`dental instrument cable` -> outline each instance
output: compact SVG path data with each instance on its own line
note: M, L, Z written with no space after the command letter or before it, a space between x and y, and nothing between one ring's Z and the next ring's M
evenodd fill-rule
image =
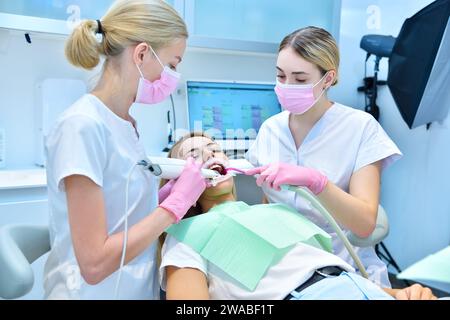
M141 163L135 163L129 172L126 183L125 198L125 203L124 226L124 232L123 243L122 252L119 270L118 278L116 284L114 296L114 299L117 300L118 298L118 291L120 284L122 272L125 260L127 243L128 237L128 208L129 186L129 182L131 178L131 176L134 170Z
M132 174L137 166L143 166L156 176L159 176L161 173L161 168L158 166L154 166L152 162L148 159L149 160L142 160L133 165L128 175L126 183L125 198L125 211L123 219L124 219L124 237L120 264L118 277L115 288L114 299L117 300L119 292L118 292L120 284L122 272L124 265L126 253L128 237L128 212L129 184Z
M337 234L339 238L343 241L344 245L351 256L355 262L356 265L364 278L368 279L369 277L366 270L351 244L346 236L333 217L328 211L320 202L317 198L304 188L296 186L288 185L283 185L282 189L291 191L295 192L301 196L301 197L310 202L313 207L318 210L321 214L331 225Z

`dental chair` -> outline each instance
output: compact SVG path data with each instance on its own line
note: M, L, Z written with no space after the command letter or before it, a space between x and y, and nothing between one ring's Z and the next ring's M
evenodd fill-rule
M49 228L45 226L11 225L0 227L0 298L7 299L13 299L21 297L26 294L32 289L34 282L34 275L30 264L50 250Z
M0 298L9 299L15 299L21 297L26 294L32 289L34 282L34 278L33 271L31 267L32 263L50 250L49 232L47 227L41 226L13 225L8 225L0 228ZM364 247L373 246L379 244L388 235L389 229L387 216L383 208L379 206L377 222L376 227L372 235L367 238L360 238L353 234L348 235L349 242L355 246Z
M378 257L386 262L388 268L390 265L400 274L402 271L388 250L386 246L382 241L386 238L389 232L389 225L387 215L383 207L380 204L378 208L378 213L376 225L375 229L371 236L367 238L360 238L352 233L347 237L352 245L360 247L366 247L373 246L375 247L375 251ZM403 280L406 286L411 286L410 282L406 280Z
M363 238L359 237L352 233L348 234L348 238L351 244L358 247L362 247L379 246L389 233L389 225L387 215L383 207L379 204L377 218L375 229L371 235L367 238Z
M387 215L383 207L379 204L378 211L377 220L374 232L367 238L361 238L357 236L352 233L348 236L349 241L352 245L360 247L368 247L373 246L375 247L375 251L378 257L386 262L388 268L390 265L400 274L402 271L388 250L386 246L382 241L386 238L389 232L389 225ZM403 280L406 286L410 286L409 281Z

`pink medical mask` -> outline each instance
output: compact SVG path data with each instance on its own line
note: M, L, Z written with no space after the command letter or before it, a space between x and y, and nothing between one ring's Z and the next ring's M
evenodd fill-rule
M322 96L326 90L324 90L317 99L314 97L314 93L313 89L324 79L327 74L325 74L316 84L312 85L313 84L300 85L284 84L279 82L278 79L275 87L275 91L277 95L279 101L282 107L286 110L293 114L302 114L308 111Z
M141 76L139 82L135 102L145 104L156 104L161 102L167 98L171 94L175 91L179 80L181 76L179 73L172 70L168 67L163 65L161 61L151 47L150 48L153 53L163 68L160 78L152 82L144 78L144 76L138 65L136 63L136 67L137 67Z

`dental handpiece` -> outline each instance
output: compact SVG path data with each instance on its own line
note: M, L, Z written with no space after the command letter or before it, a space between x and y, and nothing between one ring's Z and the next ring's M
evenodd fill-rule
M246 171L238 168L231 167L227 167L226 169L225 167L225 174L229 174L228 173L235 175L237 174L241 174L245 175L246 173Z
M175 165L160 165L161 169L162 167L162 172L159 176L160 178L167 179L176 179L180 176L184 169L184 164L183 166ZM206 169L201 169L202 176L208 179L213 179L218 177L221 175L217 172L212 170Z
M156 176L163 179L176 179L180 176L184 169L186 161L184 160L171 158L153 157L149 157L148 160L141 160L138 164L144 166L151 172ZM203 177L209 179L213 179L222 176L216 171L208 169L201 169Z

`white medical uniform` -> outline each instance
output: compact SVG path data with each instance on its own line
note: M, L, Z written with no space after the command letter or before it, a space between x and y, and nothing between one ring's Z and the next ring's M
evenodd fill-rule
M68 211L63 179L71 175L84 175L102 188L105 207L107 226L109 234L117 233L124 229L123 219L126 208L125 199L126 181L130 171L138 161L146 158L145 151L134 127L131 123L117 116L94 95L87 94L70 107L58 120L55 126L46 139L47 173L50 214L49 221L51 244L51 251L45 266L44 277L45 297L49 299L113 299L118 275L118 270L96 285L88 285L80 275L80 270L75 257L68 218ZM118 299L159 299L159 289L155 262L156 244L153 244L123 268ZM157 206L157 180L151 174L140 167L135 167L129 183L128 218L129 228L152 212Z
M264 122L260 129L255 142L250 148L245 157L255 166L262 166L272 163L279 162L316 169L326 176L329 180L345 191L349 192L349 185L352 174L368 165L383 159L383 169L402 156L401 152L374 118L369 114L362 111L334 103L308 133L298 151L289 127L289 112L285 111L270 118ZM270 203L284 203L296 209L333 236L334 253L356 268L353 260L332 228L320 214L308 202L292 191L276 191L263 185L263 190ZM361 259L372 281L384 287L390 287L386 265L377 257L374 248L358 248L354 249Z
M299 243L292 249L276 264L268 269L264 276L253 291L248 290L248 289L213 264L206 260L199 254L187 245L168 235L163 246L161 253L162 259L159 272L161 288L165 291L166 285L166 266L174 266L180 268L194 268L204 273L208 281L210 299L243 300L279 300L283 299L293 290L312 276L315 270L327 266L338 266L347 271L354 271L353 268L338 257L325 251L303 243Z

